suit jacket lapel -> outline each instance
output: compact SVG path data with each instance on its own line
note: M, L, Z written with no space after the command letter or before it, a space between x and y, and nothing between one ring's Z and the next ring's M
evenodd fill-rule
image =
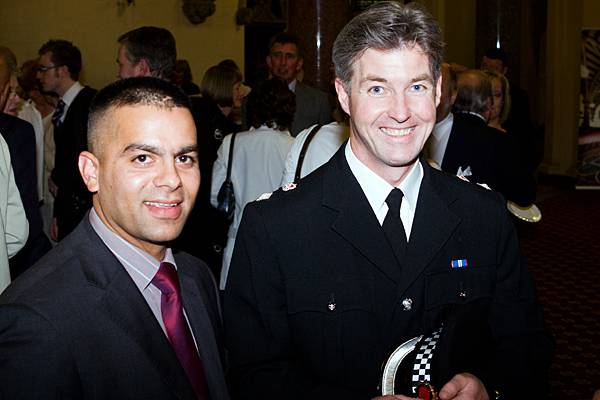
M432 259L447 241L460 222L460 218L449 209L449 205L454 201L453 193L444 183L442 179L436 179L439 173L428 166L426 162L422 162L424 175L419 194L417 206L408 247L401 279L398 288L399 299L413 282L417 279Z
M86 215L84 222L78 227L84 229L87 237L82 244L83 249L79 251L82 267L91 284L105 291L100 303L104 308L107 318L111 320L147 354L149 360L155 367L167 386L172 388L175 395L181 398L191 398L195 396L192 388L167 338L146 302L144 298L123 267L109 250L103 244L89 223Z
M353 246L390 279L397 282L401 279L401 271L394 254L372 209L358 182L353 175L345 158L345 143L340 148L331 161L330 166L325 172L323 180L323 205L339 212L338 216L333 223L332 228Z

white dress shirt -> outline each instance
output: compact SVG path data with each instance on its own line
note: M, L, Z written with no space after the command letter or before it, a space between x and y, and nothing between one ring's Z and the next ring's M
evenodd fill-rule
M83 86L77 81L69 88L61 98L61 99L65 104L64 111L60 119L61 123L63 122L70 106L76 97L83 88Z
M375 214L381 226L388 211L388 207L385 201L390 192L394 187L362 163L353 152L351 148L351 138L345 149L345 155L350 168L361 187ZM401 204L400 211L400 217L402 221L408 241L409 241L411 231L417 204L420 187L423 177L423 168L418 160L411 168L409 172L402 181L398 187L404 194Z

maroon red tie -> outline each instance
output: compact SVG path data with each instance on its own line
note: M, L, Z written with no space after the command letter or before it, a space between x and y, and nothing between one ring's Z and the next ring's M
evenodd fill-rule
M151 282L162 292L161 301L161 311L163 320L169 340L198 398L202 400L209 399L203 366L187 323L183 313L180 296L180 289L179 282L175 268L171 263L166 262L162 262L158 271Z

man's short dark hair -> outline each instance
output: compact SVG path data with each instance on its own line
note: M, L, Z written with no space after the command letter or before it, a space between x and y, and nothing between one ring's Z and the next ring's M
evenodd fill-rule
M189 98L176 86L162 79L151 77L134 77L115 81L99 91L94 98L90 107L88 123L88 148L93 152L96 150L99 143L98 131L97 127L110 110L128 106L152 106L160 109L185 108L191 110Z
M288 44L293 44L296 46L298 58L302 58L302 52L298 37L288 32L280 32L273 36L270 41L269 46L269 54L275 45L275 44L279 44L283 45Z
M453 106L453 110L459 112L472 112L482 114L489 109L489 101L492 95L491 84L490 79L487 74L480 70L468 70L458 74L458 90L456 99Z
M49 40L39 49L38 54L41 56L49 52L51 53L51 60L55 66L65 66L68 68L71 79L78 81L82 66L82 58L80 50L69 41L65 40Z
M289 130L293 121L296 105L296 101L295 94L289 90L287 84L278 79L271 79L260 82L250 93L248 97L248 112L250 116L250 120L253 127L257 128L263 125L282 131Z
M352 78L355 61L363 55L365 51L372 48L381 51L408 48L418 45L428 58L430 72L435 83L440 75L440 68L443 58L443 44L438 23L421 5L414 3L403 5L397 2L383 1L374 4L351 20L339 33L333 45L332 57L335 67L336 75L342 82L346 91L350 94L350 83Z
M166 80L170 80L173 74L177 57L176 50L176 42L174 37L168 29L150 26L144 26L125 33L118 38L118 42L125 47L125 53L128 60L133 64L139 63L141 59L145 59L150 67L150 71L152 76Z

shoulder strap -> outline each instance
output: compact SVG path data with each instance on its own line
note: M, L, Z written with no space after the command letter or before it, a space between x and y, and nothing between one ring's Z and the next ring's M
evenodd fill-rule
M229 151L228 162L227 170L226 181L230 180L232 165L233 160L232 155L233 157L233 151L234 147L235 139L237 132L233 132L231 138Z
M300 179L301 171L303 163L308 146L315 135L323 125L317 124L310 132L307 136L300 153L295 173L294 179L294 183L297 183Z

